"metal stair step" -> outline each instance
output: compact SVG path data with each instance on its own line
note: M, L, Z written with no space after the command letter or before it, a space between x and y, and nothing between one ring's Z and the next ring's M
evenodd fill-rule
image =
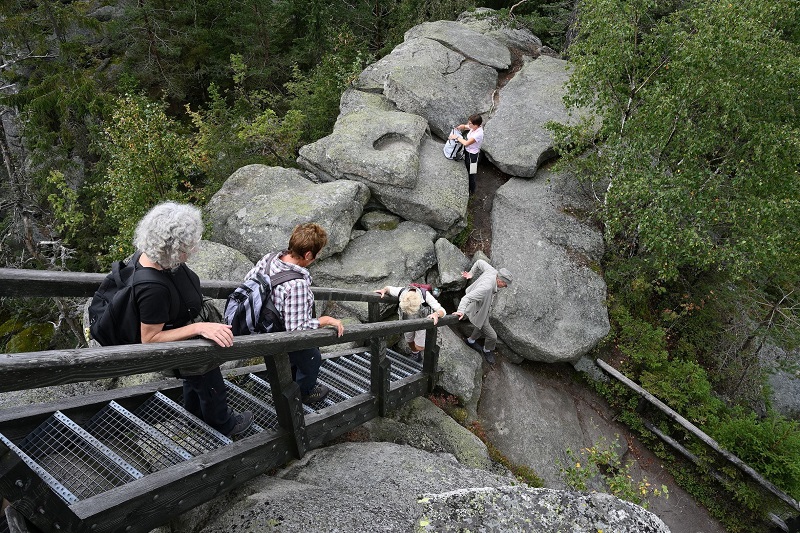
M320 370L320 375L325 377L326 384L339 390L349 398L368 392L370 390L364 387L361 383L354 381L347 372L347 369L343 367L334 360L325 360Z
M266 428L271 429L278 427L278 419L274 408L254 395L226 379L224 382L226 386L227 402L230 407L239 412L248 410L253 412L254 418L254 424L258 429L255 433L262 431ZM246 434L249 436L250 432Z
M365 352L361 354L353 354L353 361L360 365L369 369L371 356L370 352ZM408 374L398 370L394 360L389 358L392 363L390 369L390 381L396 381L402 379L403 377L407 377ZM387 358L388 356L388 349L387 351Z
M274 414L274 403L269 382L255 374L251 374L246 375L245 379L238 383L238 384L242 389L247 391L270 407ZM315 412L312 408L304 404L303 405L304 414L309 414Z
M91 418L85 425L86 430L142 473L152 473L194 457L191 453L179 446L165 435L144 422L132 413L112 400L108 405Z
M134 414L142 420L170 438L174 442L195 456L217 449L232 443L233 441L220 433L173 401L161 393L157 392L135 410Z
M393 350L387 350L387 357L391 360L393 368L405 374L403 377L419 374L422 370L422 363L416 361Z
M30 468L64 500L70 504L104 492L144 476L136 469L86 431L60 412L57 411L26 437L18 447L4 438L4 444L16 452Z
M333 365L337 367L337 371L347 378L353 384L364 390L371 390L371 384L370 371L369 366L365 368L357 362L350 359L351 355L340 357L335 360L327 360Z

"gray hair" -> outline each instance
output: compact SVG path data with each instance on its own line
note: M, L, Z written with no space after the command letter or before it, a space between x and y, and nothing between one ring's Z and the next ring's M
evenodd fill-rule
M196 250L203 233L203 224L200 210L188 204L180 204L173 202L164 202L153 207L138 223L134 235L133 245L139 250L145 253L147 257L165 269L171 269L176 267L187 260Z

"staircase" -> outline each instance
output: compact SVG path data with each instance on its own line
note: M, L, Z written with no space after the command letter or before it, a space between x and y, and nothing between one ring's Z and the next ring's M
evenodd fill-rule
M130 520L132 511L115 512L125 527L104 522L103 514L88 510L87 502L126 500L126 486L147 487L146 493L155 500L159 497L158 488L167 486L162 479L170 479L173 484L183 480L180 470L191 463L191 475L199 474L206 464L238 458L241 464L259 459L253 446L264 447L269 441L277 454L281 449L278 435L287 433L279 424L279 416L266 371L230 376L225 380L228 404L237 411L248 410L254 412L254 423L248 431L233 441L180 407L179 386L137 398L107 402L93 414L82 414L77 421L57 409L23 438L10 438L0 432L0 473L6 495L9 486L25 496L13 505L40 529L47 531L148 531L158 519L145 519L147 512L137 508L136 513L142 512L142 521ZM369 351L352 351L324 357L318 380L329 387L331 392L324 400L312 405L302 405L302 418L324 418L326 413L355 412L357 405L371 405L371 356ZM422 372L422 364L387 349L389 383L407 381ZM186 486L164 497L175 499L175 512L186 507L180 493L188 490ZM10 530L5 520L0 520L0 533ZM254 467L261 470L270 463L261 459ZM225 448L231 448L230 457L225 456ZM251 453L246 451L252 440Z

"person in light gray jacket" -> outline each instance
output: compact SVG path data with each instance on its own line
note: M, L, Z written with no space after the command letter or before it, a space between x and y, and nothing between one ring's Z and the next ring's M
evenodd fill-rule
M489 364L494 364L495 360L493 352L496 346L497 334L490 324L489 315L494 298L499 288L504 288L511 284L513 278L511 273L505 268L497 270L484 260L477 260L469 272L463 271L461 276L468 280L479 276L466 290L466 294L461 300L457 309L454 313L461 320L466 316L474 327L472 333L466 341L471 348L478 350L482 354ZM481 336L485 336L484 346L482 348L476 342Z

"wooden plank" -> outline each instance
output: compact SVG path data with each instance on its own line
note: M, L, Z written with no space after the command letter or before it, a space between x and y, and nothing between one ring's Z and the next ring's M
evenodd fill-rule
M91 297L99 287L106 275L105 273L91 273L0 268L0 296L23 297ZM396 303L397 299L389 296L382 299L377 294L336 288L312 287L315 298L320 301L329 300ZM224 280L200 280L203 294L212 298L225 299L240 283Z
M145 533L164 523L170 518L212 499L275 467L285 464L292 458L293 438L288 432L281 430L260 433L190 460L148 475L125 485L73 504L70 509L82 521L80 533L110 533L114 532Z
M329 328L237 337L232 347L222 348L207 339L161 343L46 351L12 354L0 354L0 392L20 390L150 372L155 372L169 368L197 366L213 361L218 364L234 360L259 358L299 349L348 342L358 342L381 336L386 336L421 329L430 329L434 327L430 319L415 319L348 326L342 337L337 337L335 331ZM439 328L455 323L457 318L451 315L439 320Z
M409 401L417 397L422 397L427 394L428 384L428 377L424 374L420 373L415 375L406 377L391 384L391 389L388 394L386 405L387 410L391 411L398 408Z
M40 530L32 526L27 521L22 514L17 511L12 505L5 508L5 516L9 531L9 533L39 533Z
M308 447L300 388L292 378L292 373L289 358L286 353L281 356L265 356L265 363L272 396L279 426L292 434L294 446L293 450L295 458L302 458Z
M370 349L371 356L370 363L370 382L371 392L378 398L379 412L380 416L385 416L386 410L386 400L389 389L391 363L386 356L386 339L382 337L372 339Z
M440 348L437 344L438 329L432 329L427 331L423 363L423 372L429 376L428 392L433 392L438 380L438 376L437 372L438 366L439 352Z
M306 416L306 427L309 449L314 449L378 416L378 398L371 394L362 394L326 408L319 414Z
M600 368L649 402L669 418L677 423L742 471L767 490L796 510L800 511L800 504L773 484L735 455L724 449L713 439L650 393L628 378L604 361L597 358L596 362Z

